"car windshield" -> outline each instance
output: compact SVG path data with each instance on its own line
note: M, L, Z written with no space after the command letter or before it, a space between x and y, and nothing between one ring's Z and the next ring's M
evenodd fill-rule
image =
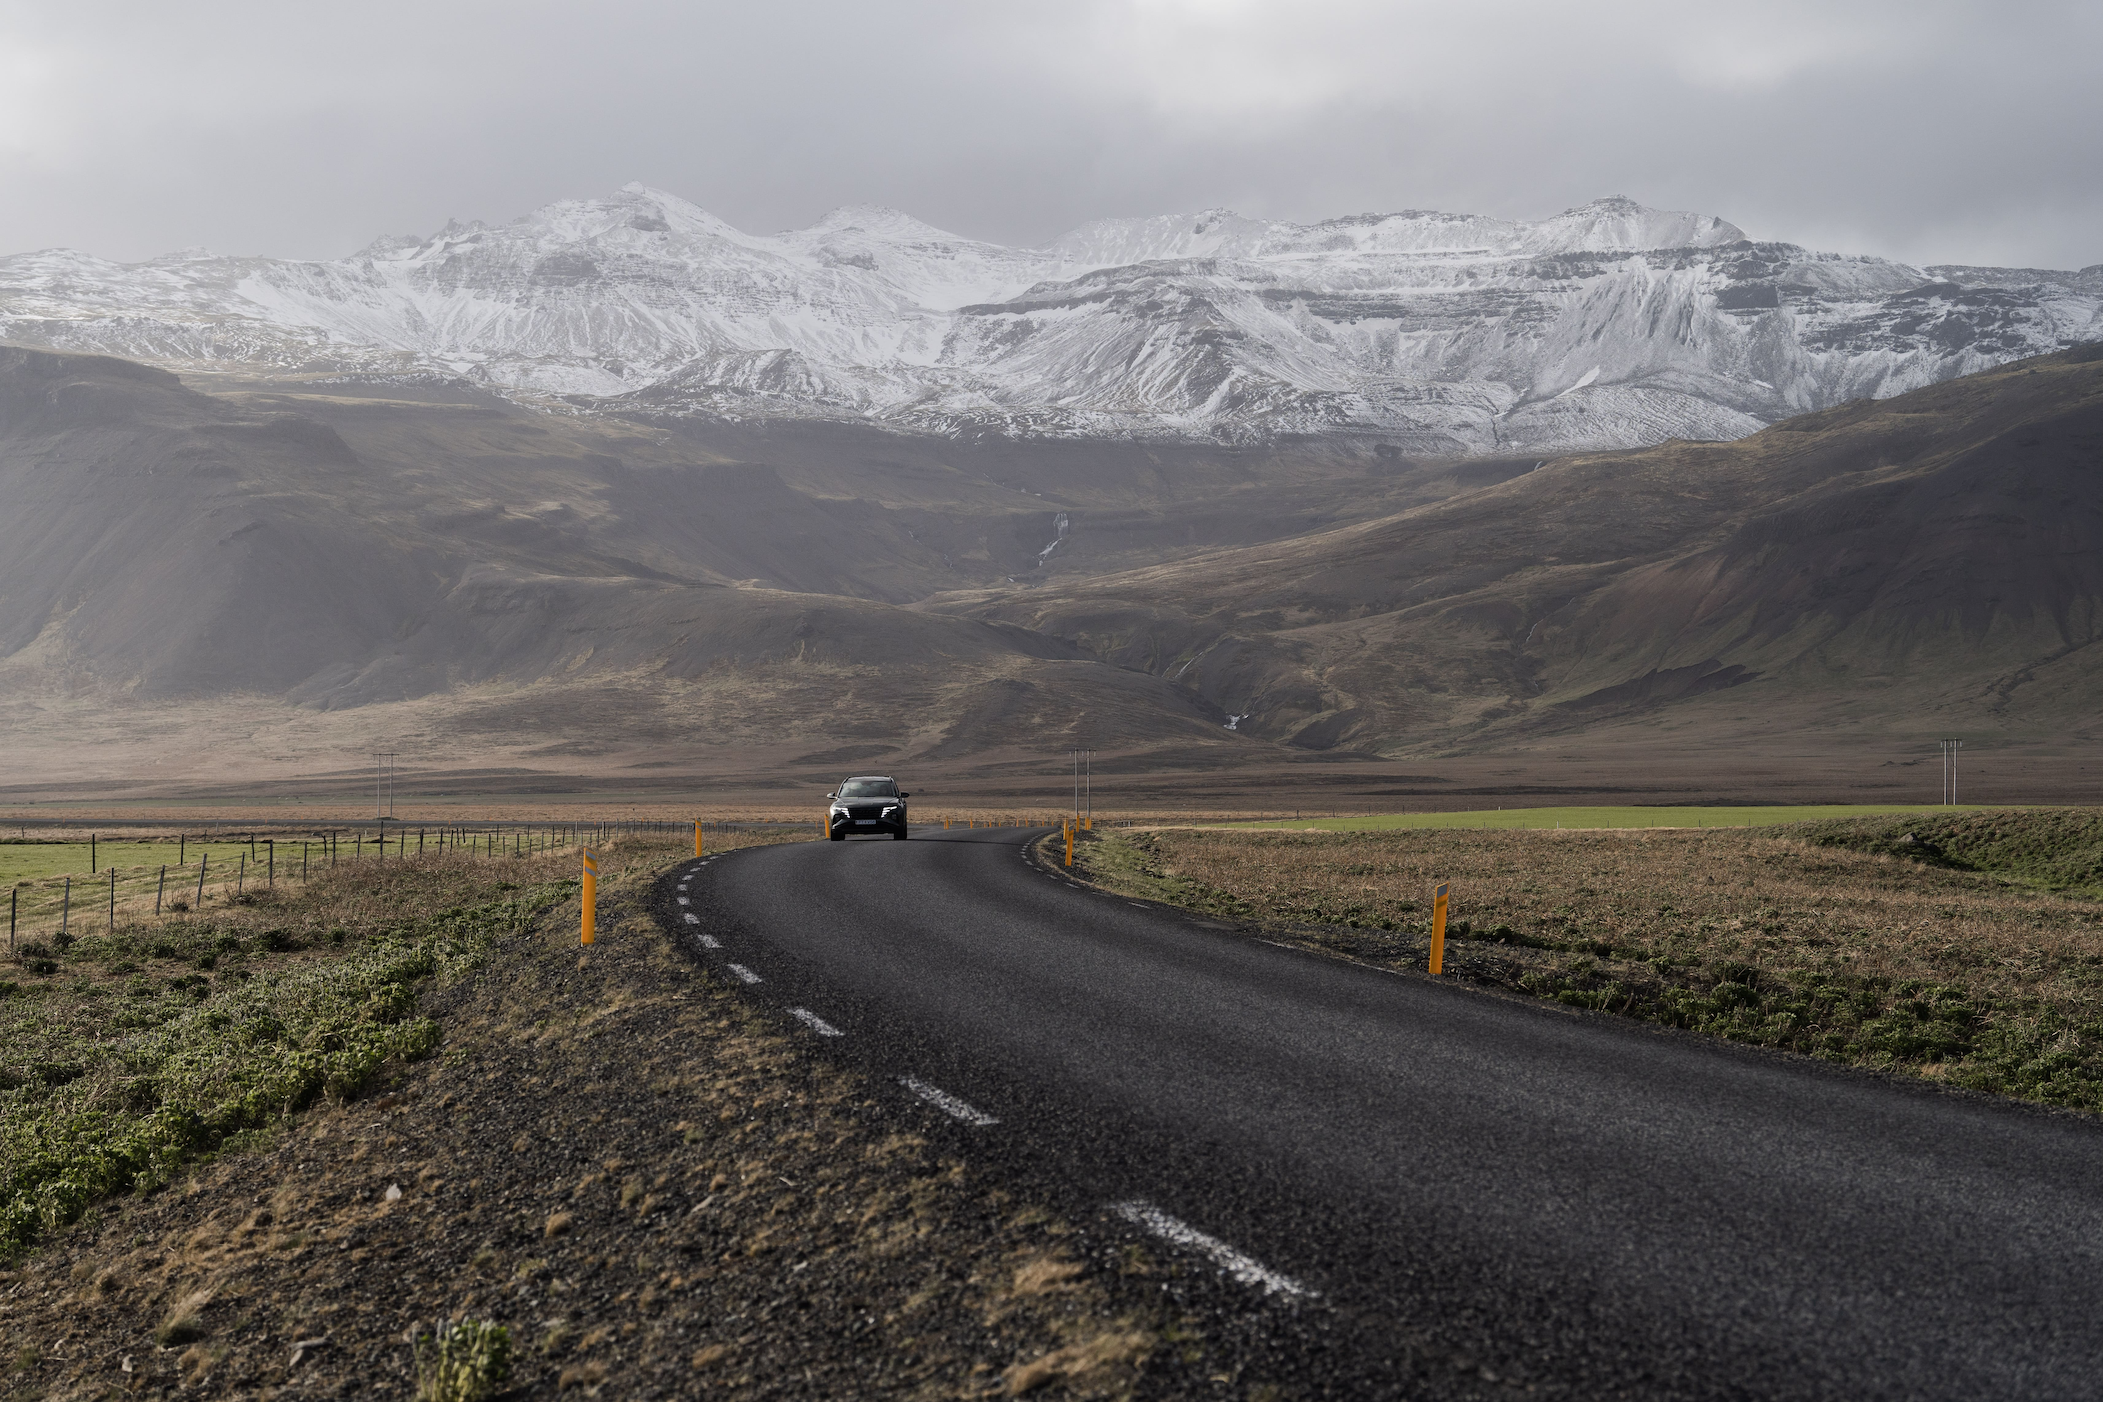
M895 781L888 779L863 778L847 780L841 787L839 797L844 798L885 798L896 797L898 792Z

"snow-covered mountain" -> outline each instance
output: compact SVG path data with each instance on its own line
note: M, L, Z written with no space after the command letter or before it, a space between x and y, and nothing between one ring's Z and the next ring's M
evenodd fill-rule
M427 238L391 238L329 263L180 253L128 266L61 249L0 258L0 339L56 349L95 350L187 370L287 376L438 374L468 377L530 402L687 415L859 417L921 431L1245 439L1350 432L1421 453L1529 452L1740 436L1778 418L1861 396L1884 396L2103 335L2103 264L2078 272L1912 266L1751 241L1726 221L1607 198L1537 223L1417 211L1293 225L1221 212L1093 222L1035 250L965 240L885 208L843 207L807 230L751 236L681 199L633 184L606 199L558 202L505 226L451 226Z

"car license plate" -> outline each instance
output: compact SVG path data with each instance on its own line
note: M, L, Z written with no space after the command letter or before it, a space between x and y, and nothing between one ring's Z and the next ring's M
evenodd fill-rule
M856 825L876 825L879 820L871 819L855 819Z

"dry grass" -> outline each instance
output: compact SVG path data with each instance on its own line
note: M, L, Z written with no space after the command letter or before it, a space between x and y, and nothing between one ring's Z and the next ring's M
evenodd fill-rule
M1289 929L1303 943L1397 967L1425 966L1432 884L1452 881L1447 970L1544 997L1855 1063L1898 1068L1974 1087L2090 1109L2103 1109L2103 911L2091 900L2036 892L1978 873L1934 869L1902 858L1813 845L1788 835L1739 831L1252 833L1163 830L1088 843L1089 874L1117 888Z

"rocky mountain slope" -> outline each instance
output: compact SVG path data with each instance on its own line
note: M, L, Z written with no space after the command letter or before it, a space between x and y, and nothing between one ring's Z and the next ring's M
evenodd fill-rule
M1013 625L1189 689L1233 718L1237 730L1309 748L1401 753L1454 744L1476 748L1632 720L1682 735L1988 727L2004 733L2090 734L2103 650L2103 345L2092 345L1900 395L1800 416L1733 444L1672 443L1644 451L1575 457L1388 518L1119 573L1057 579L1038 589L951 596L937 608Z
M544 407L724 421L867 420L899 430L947 435L1237 443L1338 434L1412 455L1523 454L1739 437L1788 415L1908 390L2103 335L2103 265L2078 272L1910 266L1750 240L1728 222L1608 198L1535 223L1415 211L1297 225L1245 219L1226 211L1096 222L1033 250L961 239L885 208L842 208L806 230L751 236L681 199L633 184L605 199L558 202L507 225L453 225L427 238L389 238L332 263L182 253L128 266L61 249L0 258L0 340L253 378L465 380Z
M2093 713L2103 558L2103 357L2092 346L1786 421L1746 439L1531 462L993 440L905 439L866 425L641 423L622 416L553 416L462 387L189 388L166 371L107 358L0 350L0 683L19 756L100 734L125 745L179 731L282 736L268 745L504 756L533 767L888 762L934 765L1085 744L1158 768L1226 768L1312 752L1362 756L1486 750L1619 727L1698 746L1724 734L2085 734Z

